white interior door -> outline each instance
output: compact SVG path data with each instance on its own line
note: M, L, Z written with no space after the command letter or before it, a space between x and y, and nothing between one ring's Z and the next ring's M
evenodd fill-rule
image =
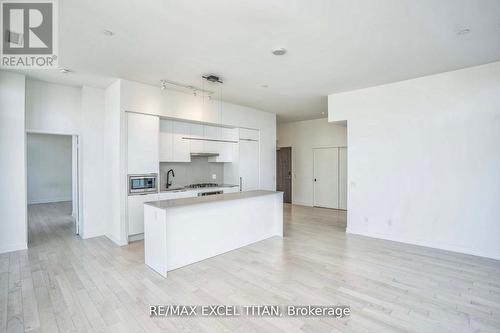
M314 179L314 206L339 209L339 148L321 148L319 149L313 149Z
M342 209L347 210L347 158L348 156L346 147L340 147L339 150L339 208Z

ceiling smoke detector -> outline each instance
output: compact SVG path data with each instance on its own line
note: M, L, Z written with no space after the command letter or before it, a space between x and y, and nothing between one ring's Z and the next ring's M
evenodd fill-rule
M212 74L211 75L207 75L201 76L208 81L209 81L213 83L221 83L222 85L223 81L217 76Z
M286 49L282 48L275 48L277 49L273 49L272 52L274 55L279 56L283 55L287 52Z
M471 29L469 28L462 28L457 31L457 35L462 36L460 35L465 35L471 32Z

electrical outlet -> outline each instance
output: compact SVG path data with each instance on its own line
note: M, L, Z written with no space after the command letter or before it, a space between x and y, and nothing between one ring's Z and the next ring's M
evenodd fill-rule
M212 174L212 180L216 180L217 176L216 174Z

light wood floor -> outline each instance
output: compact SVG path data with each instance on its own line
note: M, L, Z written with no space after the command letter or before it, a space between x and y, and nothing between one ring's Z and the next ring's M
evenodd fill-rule
M500 262L466 255L345 234L345 213L331 210L286 205L285 210L285 238L268 240L171 272L166 280L143 265L143 242L137 242L125 247L116 246L104 236L84 241L73 235L69 203L29 206L29 230L31 238L29 250L0 255L0 332L247 332L500 332ZM345 319L317 318L148 318L148 307L152 304L228 304L238 305L261 304L341 304L351 306L352 315Z

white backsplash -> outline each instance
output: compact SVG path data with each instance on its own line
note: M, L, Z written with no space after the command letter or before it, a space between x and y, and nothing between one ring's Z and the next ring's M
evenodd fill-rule
M208 157L191 156L191 162L181 163L176 163L164 162L160 163L160 190L166 189L166 176L169 169L173 169L176 176L172 178L172 186L174 187L183 186L196 183L224 183L224 178L223 169L224 171L223 163L208 163ZM212 175L216 174L216 179L212 179Z

